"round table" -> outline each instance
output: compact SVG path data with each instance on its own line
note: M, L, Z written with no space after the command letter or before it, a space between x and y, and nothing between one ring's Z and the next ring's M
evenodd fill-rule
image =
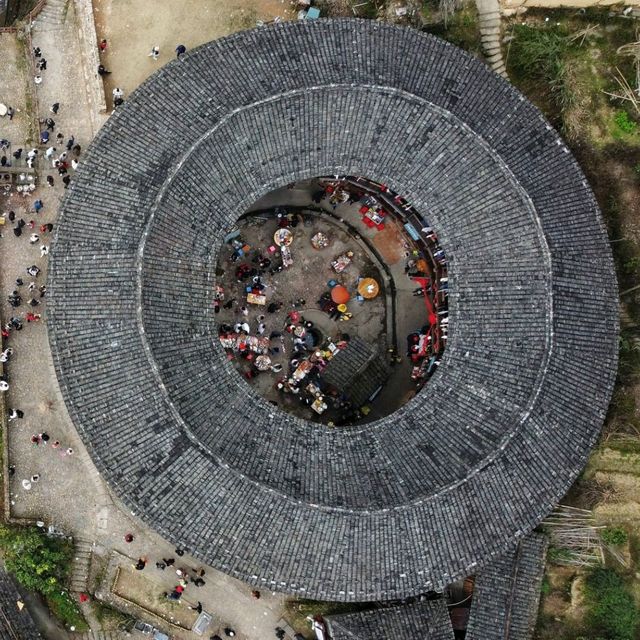
M263 371L270 369L271 365L271 359L265 355L261 355L256 358L255 365L258 370Z
M376 297L379 293L379 286L376 280L372 278L363 278L358 285L358 292L363 298L368 299L372 299Z
M312 236L311 240L311 244L313 248L320 250L326 248L330 245L330 239L327 235L322 232L318 232Z
M276 245L281 246L289 246L292 242L293 238L293 234L289 229L285 228L277 229L274 235L274 241Z

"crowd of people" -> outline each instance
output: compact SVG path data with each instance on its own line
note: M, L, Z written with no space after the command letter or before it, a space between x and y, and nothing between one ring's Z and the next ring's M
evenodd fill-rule
M320 298L307 302L306 298L279 299L274 294L274 281L285 268L282 246L273 245L250 247L241 236L236 236L226 245L225 269L234 273L235 282L225 278L225 287L217 285L212 305L216 314L221 314L218 329L221 343L243 376L251 382L268 376L274 392L269 397L313 420L324 414L322 420L334 424L357 421L359 408L351 403L346 389L336 389L323 380L323 372L336 353L347 346L350 336L343 324L352 318L352 314L332 299L330 286L338 283L330 280ZM268 237L277 236L280 230L291 230L291 235L282 235L289 239L305 221L303 214L275 207L265 228ZM320 309L336 324L334 331L321 331L303 314L306 308ZM297 275L282 276L295 279Z

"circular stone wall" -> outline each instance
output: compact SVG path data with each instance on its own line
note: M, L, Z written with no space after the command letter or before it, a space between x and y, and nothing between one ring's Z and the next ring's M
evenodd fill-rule
M97 465L119 496L147 523L206 562L250 583L321 600L385 600L436 589L468 573L530 531L565 493L583 465L604 419L615 375L617 347L616 285L609 246L592 193L566 146L537 110L508 84L471 56L432 36L375 22L322 20L278 25L212 42L169 64L145 82L100 130L64 200L50 268L49 333L57 375L70 412ZM225 361L213 319L212 292L218 248L237 215L264 194L295 180L334 174L365 175L404 195L431 223L448 255L450 325L448 346L437 373L419 395L390 417L341 432L280 412L252 392Z

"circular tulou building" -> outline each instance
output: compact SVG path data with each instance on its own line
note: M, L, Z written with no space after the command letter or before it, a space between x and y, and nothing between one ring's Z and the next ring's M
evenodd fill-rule
M446 42L419 32L367 21L323 20L274 25L209 43L168 64L133 93L99 132L64 200L50 270L49 334L58 378L71 416L99 469L119 497L150 526L203 561L249 583L311 598L348 601L389 600L435 590L476 571L535 528L573 483L599 433L610 398L617 364L617 291L611 254L595 200L581 171L557 133L524 97L480 62ZM220 344L211 303L218 255L228 230L250 205L274 189L316 176L365 176L405 196L433 227L448 259L448 343L435 374L412 400L384 418L342 429L301 419L267 403L231 367Z

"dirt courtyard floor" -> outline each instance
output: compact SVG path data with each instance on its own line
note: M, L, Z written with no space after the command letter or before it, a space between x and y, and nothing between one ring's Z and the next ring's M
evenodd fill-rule
M288 20L296 15L290 0L164 0L93 0L95 22L98 40L106 38L109 46L101 57L105 68L113 73L104 77L108 108L112 105L112 89L117 86L124 90L126 97L150 75L175 57L175 48L179 43L190 49L207 42L238 31L255 27L259 21L268 22L278 19ZM148 54L155 45L160 49L158 60L154 61Z

